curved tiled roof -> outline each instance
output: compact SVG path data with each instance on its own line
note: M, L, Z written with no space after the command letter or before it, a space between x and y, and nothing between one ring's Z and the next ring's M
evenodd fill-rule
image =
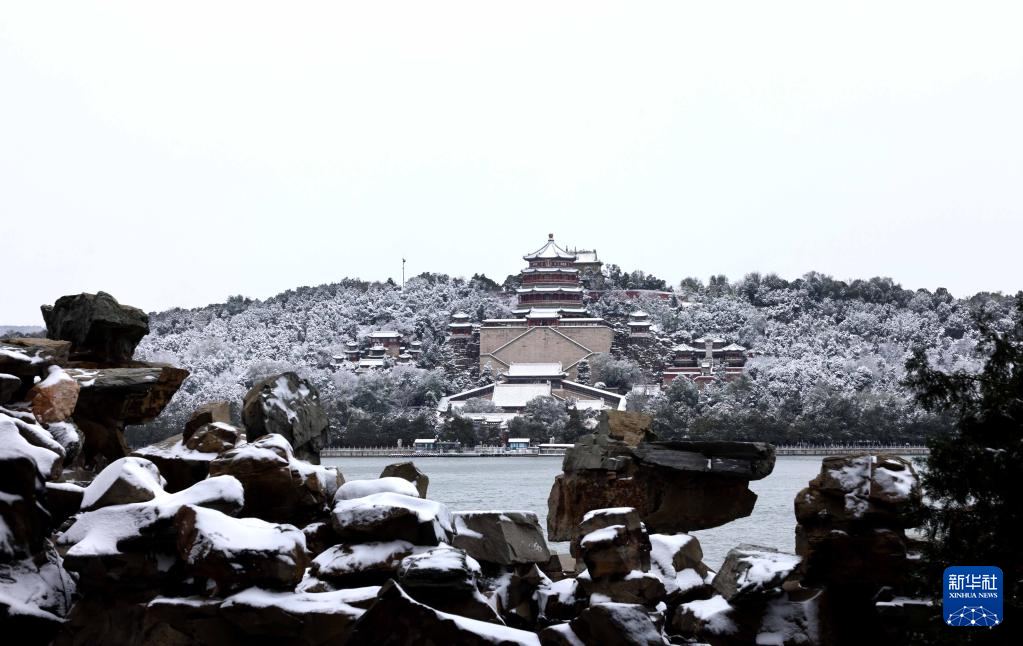
M529 260L553 258L569 260L575 260L576 256L558 246L554 240L553 234L549 234L549 238L546 244L536 251L526 255L522 259Z

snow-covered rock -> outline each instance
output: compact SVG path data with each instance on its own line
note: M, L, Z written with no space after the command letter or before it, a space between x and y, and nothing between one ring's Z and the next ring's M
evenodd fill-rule
M218 590L228 590L254 586L260 586L278 589L293 589L301 580L310 559L306 551L304 534L294 526L271 523L254 518L234 518L216 510L186 505L177 512L175 520L178 530L177 545L180 556L193 574L206 577L216 582Z
M649 536L651 544L651 572L660 577L668 593L680 592L684 593L698 586L703 585L709 570L702 560L703 554L698 540L693 536L683 533L674 535L654 534Z
M468 618L436 610L413 599L394 581L388 581L381 589L376 603L357 622L345 646L378 646L383 643L393 646L417 646L423 643L424 634L435 644L456 644L463 646L539 646L540 641L535 633Z
M550 559L550 553L536 514L528 511L460 511L453 514L455 534L452 544L464 550L476 560L502 565L545 563Z
M271 434L224 452L209 463L210 475L232 475L241 482L246 492L246 506L241 515L257 517L272 522L286 522L301 526L324 515L342 479L336 469L311 464L294 457L291 446L282 435Z
M342 500L336 503L331 514L332 524L339 537L345 541L394 540L404 540L416 545L431 546L450 542L453 531L450 514L446 506L437 502L391 492L384 492L350 500Z
M184 425L182 434L183 440L187 440L198 428L210 423L221 422L230 424L231 420L230 409L230 402L221 400L206 403L196 408L189 417Z
M164 493L164 481L156 465L146 459L137 457L125 457L115 461L102 470L84 491L82 502L82 511L88 511L108 506L145 502L151 500Z
M227 422L213 422L195 429L189 437L183 439L184 446L188 449L201 452L220 454L235 447L241 439L241 431Z
M381 472L380 477L398 477L406 479L415 484L421 498L426 498L429 484L429 477L423 472L411 461L406 461L387 465Z
M570 622L571 633L582 644L598 644L612 646L666 646L667 643L643 606L623 603L598 603L582 611L578 617Z
M672 627L675 632L699 638L727 636L735 636L739 631L739 627L734 618L735 610L721 595L715 595L709 599L694 601L680 605L675 611L672 621Z
M299 458L318 464L320 450L327 444L327 416L320 402L319 393L316 387L293 372L286 372L257 382L245 395L242 416L248 440L252 441L268 434L279 434L288 441Z
M313 559L310 569L310 574L317 579L338 587L378 585L395 576L403 559L418 549L407 541L394 541L336 545L327 549Z
M716 592L728 601L747 600L769 593L774 589L780 587L792 574L801 561L800 557L793 554L786 554L772 548L744 544L729 550L722 566L714 578L712 584Z
M496 613L479 591L476 578L481 574L480 565L462 550L443 545L406 556L399 565L397 581L411 597L438 610L491 623L503 623Z
M633 571L649 571L651 543L637 511L632 508L611 508L592 511L583 516L572 545L573 554L580 554L591 577L597 578L625 576Z
M339 487L334 498L335 503L341 500L348 500L359 498L378 493L391 492L413 497L419 497L419 493L414 483L399 477L383 477L376 479L354 480L348 481Z

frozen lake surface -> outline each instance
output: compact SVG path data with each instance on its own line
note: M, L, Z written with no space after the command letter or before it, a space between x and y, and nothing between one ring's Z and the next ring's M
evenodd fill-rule
M546 531L547 500L555 476L561 472L562 457L496 458L415 458L416 465L430 477L429 498L448 504L452 511L467 510L525 510L537 513ZM818 456L780 456L771 475L750 485L758 499L752 515L713 529L693 532L700 540L707 565L717 570L729 548L745 542L793 552L795 523L793 498L819 471L822 458ZM347 480L378 477L383 467L402 458L325 458L324 464L337 466ZM554 543L551 548L567 552L567 544Z

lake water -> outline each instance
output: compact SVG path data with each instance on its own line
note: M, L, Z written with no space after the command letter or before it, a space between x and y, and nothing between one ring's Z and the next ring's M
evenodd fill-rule
M430 477L428 498L447 504L452 511L469 510L525 510L534 512L539 516L541 526L546 530L547 500L554 479L561 471L562 457L498 458L423 458L415 458L416 465ZM750 488L759 496L752 515L717 528L693 532L700 540L708 566L717 569L729 549L741 543L752 543L793 552L795 522L793 503L795 495L819 472L822 458L818 456L780 456L773 473L764 479L750 483ZM401 458L324 458L324 464L338 467L346 480L376 478L387 464L397 462ZM567 552L567 544L553 542L552 549Z

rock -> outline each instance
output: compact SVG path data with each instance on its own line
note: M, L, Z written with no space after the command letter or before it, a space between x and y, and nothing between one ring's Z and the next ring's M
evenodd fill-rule
M235 447L241 437L241 431L228 423L220 422L214 422L202 426L194 430L193 434L184 439L184 446L190 450L206 453L222 453Z
M41 306L42 314L47 327L47 338L69 341L71 358L81 360L117 363L131 360L137 345L149 331L148 315L140 309L119 304L112 296L103 291L96 294L83 294L61 297L51 306Z
M698 572L701 577L705 577L710 569L702 562L703 555L701 545L696 537L686 534L667 535L659 534L651 534L649 538L651 545L651 567L659 567L664 574L681 572L687 569L692 569Z
M600 603L592 606L581 612L579 617L570 622L571 630L583 644L599 644L603 646L664 646L666 642L644 608L638 605L619 603Z
M137 425L152 421L164 409L189 373L185 370L162 364L143 364L136 362L136 368L75 368L66 370L81 386L73 420L85 435L82 457L86 464L93 464L100 460L110 462L130 453L124 439L123 430L125 425Z
M22 382L20 378L14 375L4 373L0 373L0 404L5 404L13 400L22 387Z
M604 413L595 434L584 437L566 453L563 465L564 473L557 477L549 497L548 540L570 540L584 514L596 508L634 507L650 531L667 534L714 527L751 513L757 496L746 487L749 481L766 477L774 467L774 450L769 444L736 442L664 442L640 441L644 421L640 413L624 417ZM618 436L638 443L633 446Z
M381 587L377 602L357 621L345 646L416 646L423 643L424 636L429 636L430 642L437 644L457 644L461 646L539 646L539 640L534 633L444 613L417 602L404 592L399 584L389 581Z
M87 511L109 506L151 501L164 492L163 486L164 482L155 464L145 459L136 457L126 457L115 461L106 467L84 491L82 502L82 510Z
M140 639L138 643L173 646L200 645L211 645L242 646L246 640L235 625L228 620L221 611L222 600L197 597L187 597L181 598L160 596L150 601L145 607Z
M519 511L469 511L453 513L455 533L452 545L462 549L476 560L502 565L545 563L550 560L550 553L535 513Z
M651 417L642 413L621 411L608 411L606 417L607 429L609 438L623 442L631 448L650 441L656 440L656 436L651 430Z
M714 578L712 584L716 592L729 602L746 601L764 596L782 585L795 570L801 560L798 556L781 552L775 549L746 544L742 544L728 552L722 566Z
M99 595L91 595L78 600L72 608L66 622L53 642L54 646L117 646L142 643L142 633L145 608L145 602L134 598L130 600L113 597L105 598Z
M210 475L230 475L236 477L245 488L246 504L242 514L273 522L285 522L301 526L326 516L328 507L338 488L340 477L335 469L311 465L293 457L291 447L281 435L266 435L253 442L241 445L225 452L209 463Z
M380 478L391 477L399 477L407 480L415 484L419 493L419 497L426 499L429 482L429 477L415 466L414 462L410 461L406 461L387 465L380 474Z
M884 585L898 586L904 582L911 566L907 558L910 546L904 530L919 523L923 509L922 496L916 471L908 460L897 456L861 454L823 458L820 474L794 498L798 524L796 530L796 551L803 559L799 572L807 585L862 585L875 590Z
M75 484L65 483L47 482L45 486L46 492L46 500L45 505L51 516L53 527L59 527L70 517L79 512L85 489Z
M52 364L63 366L68 363L70 357L71 343L67 341L32 337L11 337L3 339L1 343L6 345L24 349L32 355Z
M479 564L461 550L446 545L411 554L403 559L399 567L397 580L410 597L440 611L498 624L503 623L494 610L480 593L477 587L477 578L481 572Z
M434 546L442 542L450 543L452 532L451 517L446 506L440 503L395 493L385 492L351 500L342 500L335 504L331 517L333 528L342 541L403 540L416 545Z
M787 594L771 599L763 610L756 636L756 644L777 644L781 646L798 646L823 643L818 620L819 614L820 591L814 591L805 598L796 599ZM893 635L891 639L881 639L878 643L903 643L901 639ZM929 618L934 617L932 611Z
M36 349L15 346L9 344L5 340L0 342L0 373L19 379L17 385L8 379L6 388L8 392L6 401L20 400L24 394L33 384L37 378L41 379L47 375L48 367L54 364Z
M902 528L916 527L921 521L923 509L919 479L911 462L900 456L861 454L859 455L826 457L822 461L821 473L795 498L795 510L798 523L807 524L852 522L875 526Z
M550 622L555 621L568 621L578 616L589 604L589 595L581 589L576 578L568 578L553 582L539 588L536 594L540 619Z
M13 411L0 407L0 428L16 433L33 449L30 456L46 480L56 480L61 474L65 452L63 446L57 442L49 431L36 423L33 414L21 411Z
M665 598L667 593L666 587L657 575L649 572L633 571L624 576L606 577L598 578L592 577L588 572L584 572L577 577L581 592L590 597L591 604L600 601L607 601L632 604L640 604L652 607Z
M140 596L148 600L166 585L173 583L180 585L187 576L177 550L178 533L174 521L177 512L185 505L202 506L229 514L237 513L242 507L243 491L240 483L234 478L223 476L209 478L181 492L164 494L146 502L103 507L78 514L56 537L57 545L65 547L64 568L79 574L79 587L86 597L112 595L127 601Z
M249 390L244 399L242 418L250 442L268 434L279 434L288 441L299 458L318 464L320 451L327 442L327 416L320 403L318 390L311 384L291 371L265 379L257 383Z
M203 480L209 476L210 463L217 458L217 454L191 450L184 447L181 435L176 435L151 445L135 450L132 455L146 459L154 463L166 481L165 490L169 492L181 491Z
M36 556L44 549L52 524L52 519L44 504L45 498L45 479L53 475L54 469L59 475L60 457L48 449L37 446L26 440L19 428L26 423L0 412L0 563Z
M226 401L213 401L202 405L193 412L185 424L182 436L186 440L199 428L208 424L219 422L227 424L231 424L230 409L230 403Z
M334 498L335 503L341 500L349 500L359 498L378 493L391 492L413 497L419 497L419 493L414 484L407 480L397 477L382 477L377 479L357 480L348 481L339 487Z
M303 533L306 538L306 544L307 550L313 558L317 556L331 547L338 544L340 540L334 531L329 522L314 522L302 528Z
M341 544L330 547L313 559L310 570L312 576L340 588L373 585L379 585L394 577L403 559L413 553L416 548L408 541L390 541L353 544Z
M82 448L84 442L84 438L82 433L74 423L69 421L57 422L47 424L47 431L52 437L64 450L64 460L65 464L72 464L77 458Z
M219 591L256 586L278 589L293 589L301 580L310 559L306 551L304 534L293 526L270 523L254 518L233 518L215 510L185 504L176 514L175 523L178 528L177 546L179 554L192 573L214 580Z
M709 599L694 601L680 605L673 614L670 624L670 633L682 635L712 644L732 644L753 643L752 635L742 630L736 620L736 611L720 594Z
M544 574L556 582L566 577L574 576L578 570L578 564L575 558L568 554L557 553L552 555L546 564L541 564L540 567Z
M634 571L647 572L650 567L651 544L637 512L631 508L596 509L585 514L572 543L573 555L581 555L591 577L624 576Z
M507 625L525 629L534 629L541 618L540 603L543 593L550 590L553 583L535 564L513 566L511 576L503 576L498 579L500 583L491 595L491 605L496 609Z
M0 623L6 635L17 636L17 644L27 646L36 645L43 646L53 643L58 631L62 628L64 621L61 617L20 604L12 599L0 597Z
M75 590L75 581L61 566L61 559L48 541L43 550L31 558L10 562L0 562L0 623L11 643L24 644L49 644L70 608ZM18 632L30 629L37 632Z
M375 601L378 588L371 587L352 590L342 590L317 593L302 593L270 591L257 588L250 588L226 598L220 606L221 614L234 625L236 630L249 637L248 643L265 643L271 640L286 644L323 645L344 643L356 622L365 612L360 606L366 606Z
M27 396L33 414L39 422L46 424L65 421L69 419L76 406L80 389L78 382L73 379L57 366L49 366L47 378L36 384L28 391Z
M837 530L828 527L796 525L796 553L803 556L804 562L801 568L802 580L808 585L865 585L875 590L886 585L899 586L905 583L913 564L908 559L909 551L907 538L902 530L877 528L856 532Z

